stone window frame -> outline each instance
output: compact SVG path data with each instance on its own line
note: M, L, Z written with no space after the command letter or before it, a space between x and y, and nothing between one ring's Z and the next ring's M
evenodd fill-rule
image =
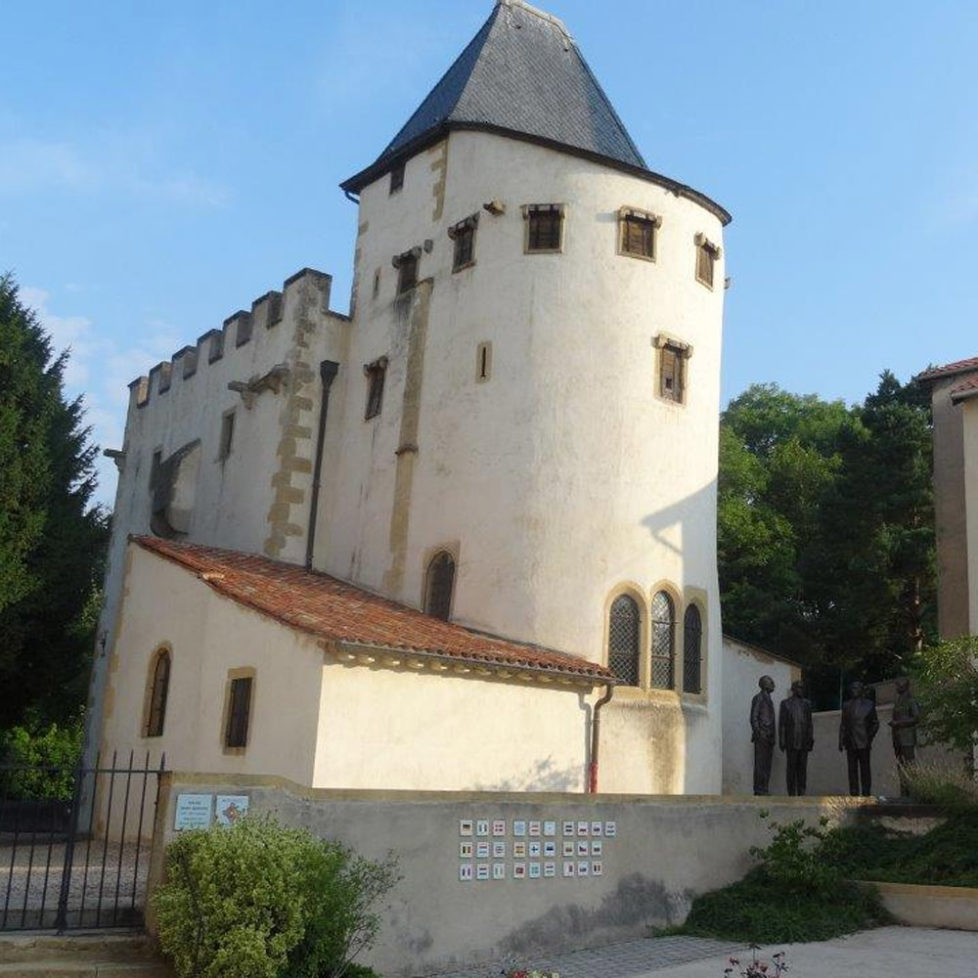
M658 231L662 224L662 216L639 208L628 206L622 206L618 212L618 222L617 251L618 255L655 263L657 259L658 241ZM629 220L635 220L651 226L651 255L640 251L635 251L627 249L627 228Z
M220 733L220 742L223 755L238 756L245 754L251 742L257 687L256 678L257 672L254 667L238 667L227 670ZM232 698L237 680L250 680L250 688L248 706L244 732L244 744L239 746L229 746Z
M218 455L218 460L222 462L226 461L229 457L233 450L234 437L236 424L236 408L231 408L223 413L221 417L221 426L219 438Z
M475 243L480 213L476 212L449 228L447 232L449 237L454 242L452 272L455 273L472 267L476 264L475 253Z
M707 603L705 594L697 591L687 595L683 612L678 670L683 678L679 686L683 697L698 700L704 700L706 696L706 675L708 642L707 641ZM695 610L699 617L699 663L697 675L699 689L687 689L688 672L687 668L689 647L687 639L689 632L687 621L690 612Z
M386 372L389 362L387 356L382 356L363 366L364 375L367 379L367 395L365 409L364 420L368 420L381 415L386 377Z
M398 271L397 296L408 295L418 284L420 272L420 258L423 251L419 245L392 257L392 266Z
M567 217L567 205L563 203L549 203L545 204L526 204L521 206L524 223L524 254L561 254L564 250L566 221ZM555 213L559 216L558 228L558 242L556 247L531 247L532 229L536 215L549 214Z
M173 651L169 641L158 644L149 660L144 697L141 731L142 738L154 738L164 736L169 690L173 669ZM160 664L166 662L165 684L157 711L158 700L157 696Z
M716 275L716 265L722 257L722 249L701 232L697 232L694 236L695 252L695 277L698 282L712 291L715 287ZM706 269L710 270L708 275Z
M457 586L459 561L457 544L449 544L431 548L426 555L422 587L422 610L426 614L444 621L451 621ZM447 615L443 617L432 613L431 606L432 602L433 570L436 560L443 556L449 558L452 563L452 571L450 591L448 599Z
M653 339L653 345L656 351L655 380L655 393L658 400L681 406L686 404L688 399L689 379L688 361L693 356L693 346L667 333L659 333ZM669 393L666 386L667 369L670 362L675 364L676 369L673 375L678 384L676 389Z
M680 624L683 618L684 611L682 598L676 587L670 581L660 581L650 590L649 609L649 633L647 646L649 663L648 672L648 685L650 689L662 692L679 692L679 673L681 646ZM672 632L671 653L669 657L671 675L669 685L660 685L655 682L655 660L663 658L655 654L656 632L656 613L655 606L656 598L660 593L666 595L671 602L672 616L671 622Z
M611 630L611 611L616 601L623 596L633 600L638 610L638 636L637 665L638 681L637 685L623 685L617 689L626 690L643 690L648 688L648 668L646 651L649 646L649 624L648 603L642 588L634 582L621 582L606 597L603 619L603 645L604 665L611 670L610 652Z

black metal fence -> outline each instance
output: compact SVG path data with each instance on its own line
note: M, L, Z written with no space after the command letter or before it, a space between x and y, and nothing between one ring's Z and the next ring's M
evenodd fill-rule
M77 929L135 927L142 925L151 844L165 755L151 768L149 752L140 763L131 751L127 762L114 752L108 765L97 755L93 768L80 765L74 769L20 765L0 765L0 931L35 929Z

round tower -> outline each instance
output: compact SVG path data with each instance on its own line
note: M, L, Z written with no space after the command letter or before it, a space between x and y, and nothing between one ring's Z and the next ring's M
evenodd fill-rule
M328 451L317 566L469 627L607 662L622 681L602 714L602 791L718 792L720 783L720 613L716 566L716 481L726 212L704 195L649 170L561 22L516 0L504 0L379 159L343 186L360 201L351 361L342 395L343 435Z

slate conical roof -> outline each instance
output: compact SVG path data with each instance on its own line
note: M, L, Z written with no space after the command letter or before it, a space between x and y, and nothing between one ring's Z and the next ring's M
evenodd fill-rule
M644 170L645 162L571 37L559 20L518 0L499 0L489 19L371 167L344 183L344 189L360 189L384 163L391 163L406 150L418 148L429 137L439 135L447 128L485 128L543 140Z
M340 185L345 192L358 192L400 162L443 137L451 129L477 129L532 141L614 166L669 187L677 193L697 199L727 223L731 217L722 207L690 188L649 171L641 155L581 53L560 20L520 0L499 0L484 25L373 164Z

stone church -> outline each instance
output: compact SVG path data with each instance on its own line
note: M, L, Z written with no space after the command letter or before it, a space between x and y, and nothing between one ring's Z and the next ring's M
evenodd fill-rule
M92 686L90 748L164 752L172 769L279 775L313 787L719 793L721 786L721 629L716 562L716 493L726 211L708 196L649 168L562 22L520 0L499 0L484 25L376 159L341 185L359 212L350 316L331 310L330 275L306 268L132 383L124 445L114 455L120 472L98 656Z

